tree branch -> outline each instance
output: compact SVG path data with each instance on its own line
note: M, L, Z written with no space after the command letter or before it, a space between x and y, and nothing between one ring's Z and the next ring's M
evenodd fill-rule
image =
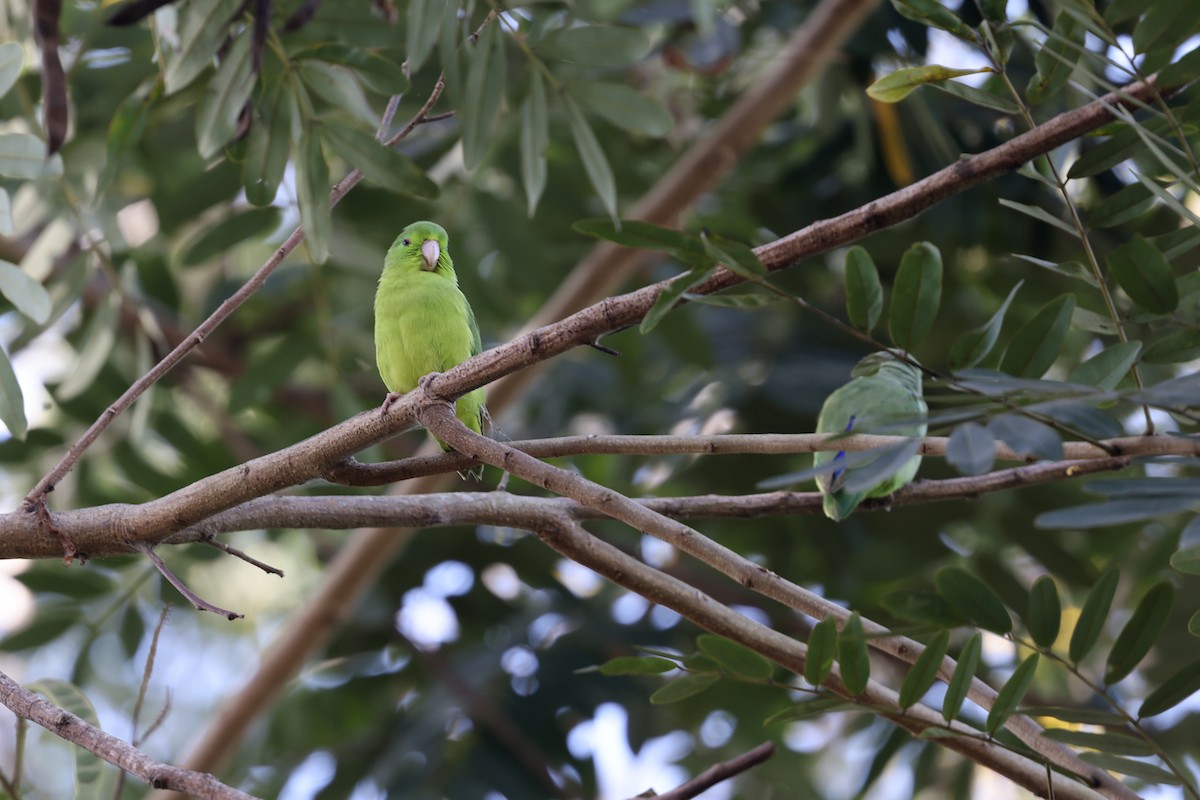
M820 620L830 615L844 623L850 612L824 598L793 583L708 538L693 528L668 518L578 474L554 467L505 445L469 431L458 420L451 405L432 393L428 382L405 397L425 396L417 413L422 424L439 439L472 459L494 466L541 487L567 497L670 544L726 575L746 587ZM1013 716L1006 724L1016 736L1052 763L1079 775L1086 775L1095 786L1104 786L1115 797L1135 796L1103 770L1082 761L1070 748L1043 738L1040 727L1027 717ZM876 647L912 664L924 649L918 642L895 635L884 626L864 619L864 629L869 637L882 637ZM990 708L997 694L980 681L975 681L967 696L985 708ZM646 594L647 599L679 609ZM623 576L621 570L600 574ZM954 661L947 656L943 669ZM693 616L692 622L709 627ZM942 679L948 681L952 666ZM773 658L768 651L758 651Z
M253 800L252 796L223 784L210 775L164 764L152 759L128 743L90 725L80 718L25 689L7 675L0 671L0 702L19 717L34 722L54 734L94 754L103 760L135 776L154 788L176 790L193 796L215 800Z
M775 755L776 749L773 742L767 741L732 759L715 764L694 778L661 795L643 795L655 797L659 800L689 800L709 788L765 762Z

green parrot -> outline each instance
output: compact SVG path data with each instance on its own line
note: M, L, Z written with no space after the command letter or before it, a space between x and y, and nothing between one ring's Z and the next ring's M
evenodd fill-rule
M444 228L433 222L417 221L404 228L387 252L375 299L375 340L377 367L390 394L384 404L385 408L400 395L415 389L425 375L445 371L481 352L481 338L473 311L459 287L448 247L448 236ZM472 431L482 434L485 415L486 389L478 388L457 399L455 409L457 418ZM469 473L477 478L483 473L480 465ZM438 440L444 451L453 449Z
M925 436L927 406L922 394L922 375L920 370L887 351L880 351L862 358L851 372L852 380L832 393L825 401L818 418L817 432L831 434L858 431L908 436ZM868 468L869 464L845 467L846 453L825 451L814 453L814 466L840 461L844 466L818 476L818 486L823 495L823 513L832 520L839 521L849 516L864 498L888 496L912 481L920 465L921 456L913 456L894 473L876 485L848 490L844 487L857 471ZM910 423L896 427L891 427L896 423Z

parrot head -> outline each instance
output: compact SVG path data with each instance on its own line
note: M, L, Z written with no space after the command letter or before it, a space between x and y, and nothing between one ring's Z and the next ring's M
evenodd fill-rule
M435 223L427 221L419 221L410 224L401 232L389 250L387 263L397 263L418 267L421 271L436 272L452 271L452 264L448 251L448 236L444 228Z

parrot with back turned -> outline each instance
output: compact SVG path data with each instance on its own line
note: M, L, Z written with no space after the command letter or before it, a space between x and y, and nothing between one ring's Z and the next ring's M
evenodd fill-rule
M880 351L862 358L851 372L852 380L828 396L818 417L817 432L828 434L870 432L904 436L924 436L927 431L927 406L922 393L922 375L920 370L887 351ZM912 481L920 465L921 456L914 456L903 464L900 469L874 486L849 491L844 487L848 478L868 465L845 466L846 453L825 451L814 453L814 466L842 462L843 466L818 476L818 486L823 495L823 508L826 516L836 521L847 518L864 498L888 496Z
M390 393L385 408L399 395L414 390L424 375L446 371L482 351L481 339L473 311L459 287L448 247L448 234L439 224L420 220L405 227L387 252L374 303L376 360L380 374ZM470 430L482 434L485 415L486 390L481 387L458 398L455 404L456 417ZM483 473L480 465L468 472L478 478ZM438 440L443 450L453 449Z

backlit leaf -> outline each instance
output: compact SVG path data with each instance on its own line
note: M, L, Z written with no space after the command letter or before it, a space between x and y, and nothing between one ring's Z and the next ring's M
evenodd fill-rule
M838 630L836 618L829 616L817 623L809 634L807 656L805 666L805 679L814 686L819 685L829 676L837 651Z
M869 680L870 666L868 647L859 612L854 612L846 622L839 636L837 645L840 674L847 691L852 695L858 695L865 691Z
M48 321L52 308L52 302L45 288L17 266L0 259L0 292L23 314L39 325Z
M991 68L961 69L951 68L935 64L904 68L895 71L873 82L867 89L868 95L879 102L894 103L900 101L913 91L925 84L942 82L961 76L990 72Z
M949 631L943 630L937 633L929 643L905 676L899 694L900 707L906 709L918 702L932 686L936 680L941 664L949 645Z
M681 701L697 694L703 691L719 680L720 675L716 673L691 673L671 680L652 694L649 699L652 705L663 705Z
M949 683L942 702L942 717L949 721L957 717L972 682L981 657L982 635L977 631L968 640L963 647L957 659L957 665Z
M696 639L699 650L716 661L724 671L749 678L764 680L771 676L773 669L771 663L754 651L739 643L711 634L702 634Z

